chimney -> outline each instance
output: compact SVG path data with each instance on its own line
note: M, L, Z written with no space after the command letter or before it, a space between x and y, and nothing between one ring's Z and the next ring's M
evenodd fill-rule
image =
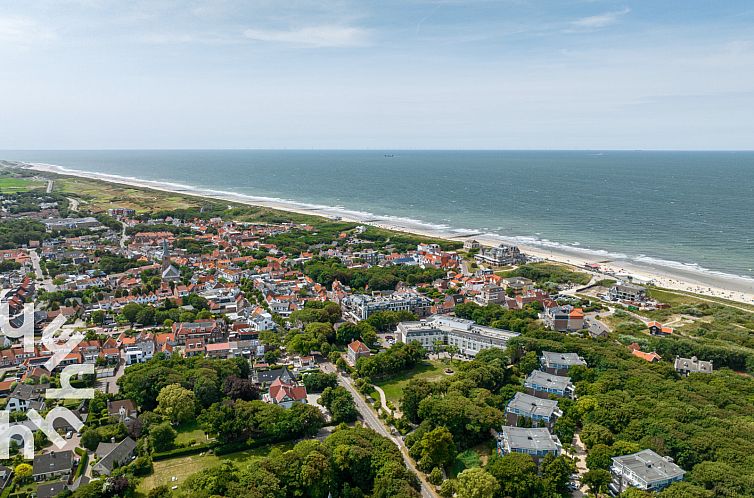
M113 437L115 436L111 437L111 443L115 443L115 437Z

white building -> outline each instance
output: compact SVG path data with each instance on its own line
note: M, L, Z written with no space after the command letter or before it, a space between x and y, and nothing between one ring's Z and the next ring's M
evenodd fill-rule
M435 315L425 320L414 322L400 322L397 327L399 341L406 343L417 341L426 349L432 351L435 343L439 341L446 345L457 346L461 354L472 357L482 350L489 348L497 348L502 349L506 347L509 339L521 335L515 332L478 325L473 321L442 315Z
M409 292L397 292L389 295L375 295L357 294L349 296L343 299L342 304L345 310L358 320L364 320L374 313L384 311L407 311L415 314L420 317L427 316L434 302L428 297Z
M659 491L672 483L683 479L685 472L668 457L663 457L651 450L646 449L637 453L612 458L611 472L613 479L609 486L612 492L619 494L623 492L629 487L634 487L642 490Z

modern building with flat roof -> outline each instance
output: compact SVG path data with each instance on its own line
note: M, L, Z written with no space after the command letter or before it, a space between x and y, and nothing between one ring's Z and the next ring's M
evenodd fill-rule
M520 251L517 246L502 244L502 243L496 247L481 247L478 254L474 256L478 262L498 266L521 264L526 262L526 258Z
M629 487L634 487L642 490L659 491L672 483L683 479L685 472L668 457L663 457L648 448L636 453L612 458L611 472L613 479L609 486L612 493L619 494L623 492Z
M522 418L531 420L534 426L544 424L550 428L558 418L562 416L563 412L559 409L557 400L545 399L521 392L517 392L514 397L508 404L505 409L507 422L513 426L517 426L520 419Z
M608 295L612 299L618 301L644 301L647 297L645 288L631 283L619 283L610 288Z
M529 455L536 459L540 459L549 454L556 456L560 455L562 448L561 443L556 435L551 434L547 428L529 428L510 426L503 426L501 432L499 433L497 445L499 454L504 455L512 453L521 453Z
M434 302L429 297L407 292L396 293L386 295L378 295L356 294L344 298L341 304L346 311L357 320L364 320L374 313L384 311L408 311L415 314L420 317L427 316Z
M540 359L542 370L557 375L567 374L570 368L578 365L586 367L587 365L586 361L576 353L563 353L543 351Z
M524 386L529 394L542 398L547 398L551 395L573 398L575 395L574 386L571 382L570 377L559 376L538 370L535 370L526 378Z
M516 332L477 325L474 321L443 315L434 315L428 319L414 322L402 322L398 324L397 329L399 340L405 343L418 342L426 349L430 351L434 350L435 343L439 341L446 345L456 346L461 354L472 357L483 349L492 348L504 349L511 338L519 336Z

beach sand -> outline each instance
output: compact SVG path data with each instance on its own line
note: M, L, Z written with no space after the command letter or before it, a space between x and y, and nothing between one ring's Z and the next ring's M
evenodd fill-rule
M460 241L470 238L478 240L482 245L495 246L501 243L514 243L527 255L543 260L569 264L582 268L588 263L596 263L616 276L633 278L636 283L649 283L664 288L695 293L704 296L723 298L744 303L754 304L754 279L702 270L690 265L665 266L658 262L648 261L640 264L627 258L617 258L606 254L602 256L575 248L571 249L560 245L549 247L545 244L525 244L505 237L444 228L411 220L386 216L377 216L335 207L330 208L303 203L184 186L70 169L54 165L35 163L22 165L35 171L81 177L124 185L216 199L250 205L261 206L279 210L356 222L391 230L421 235L434 238ZM617 278L606 274L604 278Z

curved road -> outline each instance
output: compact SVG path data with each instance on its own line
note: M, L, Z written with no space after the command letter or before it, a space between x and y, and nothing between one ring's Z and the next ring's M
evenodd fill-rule
M421 472L417 470L411 458L409 457L407 448L401 439L393 436L374 412L367 404L358 392L349 378L342 376L340 372L337 372L339 383L350 392L365 424L367 426L379 434L393 441L399 448L407 468L416 474L419 480L421 489L421 496L424 498L437 498L438 496L434 491L433 486L428 483ZM322 363L322 369L326 372L336 372L335 367L330 363Z

